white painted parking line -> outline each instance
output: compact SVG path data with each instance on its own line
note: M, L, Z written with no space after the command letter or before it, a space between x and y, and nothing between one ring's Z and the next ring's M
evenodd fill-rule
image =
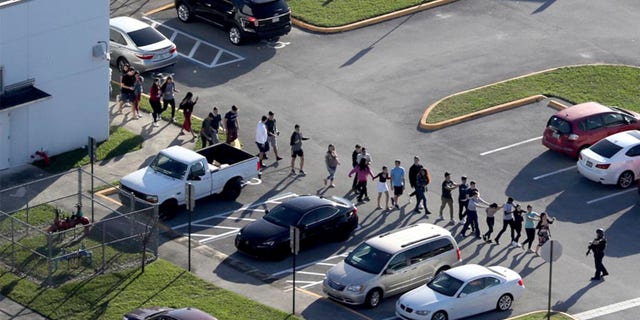
M571 170L576 169L576 165L562 169L557 170L549 173L534 177L533 180L537 180L550 176L567 171Z
M304 285L299 287L299 288L304 289L318 285L323 283L323 280L319 281L306 281L296 280L296 283L307 283ZM284 292L289 292L293 290L293 284L292 285L292 287L284 290ZM288 283L292 283L293 281L287 280Z
M538 136L540 137L533 138L519 142L506 146L502 147L492 150L481 153L480 152L480 156L484 156L490 154L508 149L514 147L530 142L541 139L542 137L543 136Z
M617 196L631 192L635 192L637 190L634 188L631 189L622 191L612 194L595 199L586 202L587 204L591 204L599 201L604 200Z
M213 44L197 38L186 33L158 22L146 16L141 17L148 21L152 27L157 29L158 25L172 31L172 35L168 38L172 41L174 41L178 34L179 35L189 38L195 41L195 44L187 55L178 52L179 55L199 64L209 68L213 68L245 60L245 58L235 53L222 48ZM195 52L202 44L212 47L218 51L211 63L207 63L194 58ZM222 54L225 54L234 58L219 63Z
M200 240L199 243L204 244L217 240L222 239L220 238L225 238L229 236L237 234L238 230L240 230L240 228L236 228L235 230L230 231L217 235L210 237L206 239Z
M573 317L580 320L587 320L599 317L620 311L640 306L640 297L632 299L602 307L583 312L577 314L573 314Z
M323 276L323 278L325 274L323 273L312 272L302 271L297 271L296 274L310 275L319 276Z
M332 256L322 260L319 260L301 265L296 267L296 270L305 268L312 265L316 265L320 262L347 256L346 252L345 254L340 255ZM280 275L290 273L292 272L292 268L288 268L279 272L274 273L273 272L272 277L276 277Z

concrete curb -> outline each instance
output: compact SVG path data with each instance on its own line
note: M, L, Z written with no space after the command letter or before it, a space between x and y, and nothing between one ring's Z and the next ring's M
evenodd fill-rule
M516 320L522 317L537 313L543 312L546 313L546 310L540 310L538 311L534 311L523 314L516 316L508 318L506 319L509 320ZM567 317L571 319L578 320L578 319L569 314L568 314L564 312L551 310L551 313L554 314L560 314Z
M163 6L153 9L144 13L143 12L143 16L147 16L150 15L163 11L174 8L175 7L175 3L173 2Z

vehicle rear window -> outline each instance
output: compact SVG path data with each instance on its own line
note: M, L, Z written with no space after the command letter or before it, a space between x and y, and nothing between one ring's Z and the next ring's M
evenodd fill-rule
M128 34L131 39L136 45L137 47L141 47L163 41L165 39L163 35L156 30L150 27L149 27L138 30L128 33Z
M567 121L556 116L552 116L549 120L547 124L548 127L562 134L567 134L571 133L571 124Z
M610 158L613 156L622 149L622 147L606 139L602 139L604 140L601 140L590 148L592 151L601 156L605 158Z
M252 0L250 5L242 6L242 12L260 19L271 17L278 15L283 14L289 11L287 4L284 0Z

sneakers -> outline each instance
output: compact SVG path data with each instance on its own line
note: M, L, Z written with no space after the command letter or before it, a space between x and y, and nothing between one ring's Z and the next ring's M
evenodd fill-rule
M370 201L370 198L368 196L365 196L364 201L368 201L366 202Z
M159 124L157 122L153 122L153 126L155 127L159 127Z
M495 242L498 246L500 243L498 239L494 239Z
M394 207L399 210L400 208L398 204L394 204L396 205Z
M444 220L443 216L441 213L439 216L439 220Z
M174 116L172 119L171 117L171 122L175 122L176 120L176 119Z
M290 173L292 175L296 175L296 172L292 169Z
M393 197L391 197L391 204L394 205L395 205L395 201Z
M301 175L306 175L306 173L302 170L300 170L299 173Z
M462 219L459 221L459 225L464 225L466 221L464 220L466 219Z
M333 183L332 183L328 186L331 188L335 188L335 184Z

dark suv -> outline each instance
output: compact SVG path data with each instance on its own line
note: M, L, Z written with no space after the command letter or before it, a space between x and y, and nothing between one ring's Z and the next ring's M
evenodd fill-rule
M178 18L184 22L189 22L196 16L220 26L228 31L229 41L235 45L240 45L247 37L252 36L262 39L273 38L288 34L291 29L290 9L284 0L174 0Z

